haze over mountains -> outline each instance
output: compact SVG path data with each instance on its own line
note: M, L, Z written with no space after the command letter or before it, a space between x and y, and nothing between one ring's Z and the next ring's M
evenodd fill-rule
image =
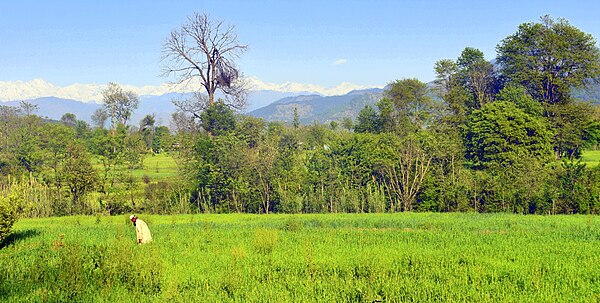
M297 103L302 123L309 123L315 121L325 122L331 120L340 120L344 117L354 115L364 106L365 102L377 102L371 94L379 94L381 89L367 90L368 86L363 86L346 83L330 88L309 84L289 83L277 84L264 82L256 78L250 77L245 79L249 89L247 113L270 121L274 120L289 121L293 118L293 110L292 105ZM0 105L18 106L21 101L27 101L38 106L38 115L52 119L59 119L64 113L74 113L78 119L90 122L92 113L101 106L102 90L107 86L99 84L74 84L63 87L57 86L41 79L26 81L0 81ZM176 109L171 100L187 98L191 95L192 87L179 86L165 84L158 86L145 86L139 87L128 85L120 85L126 90L132 90L140 96L140 103L138 108L133 114L131 121L135 123L141 119L147 114L155 114L159 123L163 125L169 125L170 117Z
M360 110L367 104L373 105L382 98L383 88L373 88L345 83L328 89L320 86L294 83L275 84L263 82L256 78L246 78L249 88L247 114L262 118L268 121L277 121L292 122L296 108L301 123L306 124L315 122L326 123L332 121L341 121L345 118L355 118ZM40 79L28 81L0 81L0 105L19 106L20 101L26 101L38 106L37 115L58 121L64 113L73 113L80 119L91 123L92 112L101 107L102 92L106 85L94 84L75 84L64 87L57 86ZM138 109L134 111L131 121L135 124L148 114L155 114L157 121L160 125L169 125L172 113L176 111L173 100L191 97L191 87L176 86L164 84L159 86L147 86L139 87L128 85L122 85L123 89L135 91L141 97ZM589 88L574 90L573 96L578 99L595 102L600 99L600 85L596 84Z
M106 84L73 84L66 86L58 86L41 79L35 79L30 81L0 81L0 101L10 101L34 99L41 97L55 97L63 99L70 99L88 103L101 103L102 99L102 90L106 88ZM342 83L338 86L327 88L319 85L288 82L278 84L265 82L255 77L249 77L242 79L250 91L267 91L287 94L291 93L300 94L313 93L327 96L336 95L343 95L353 90L357 90L378 87L373 85L369 86L347 83ZM138 86L119 84L123 89L133 91L140 96L148 95L159 96L171 93L187 93L200 90L199 85L175 85L166 83L156 86Z

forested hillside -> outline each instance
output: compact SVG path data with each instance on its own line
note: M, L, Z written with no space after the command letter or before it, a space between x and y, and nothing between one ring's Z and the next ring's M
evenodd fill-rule
M171 128L160 126L149 112L141 121L132 121L132 111L138 106L139 98L112 82L104 92L105 104L92 114L92 125L67 112L60 121L43 120L35 105L25 102L19 108L0 106L0 188L4 195L17 193L22 198L18 212L31 217L76 214L139 212L162 213L209 212L292 213L434 211L510 212L527 214L600 213L600 167L587 167L579 161L583 150L596 147L600 134L598 110L595 105L579 101L572 92L573 87L582 90L600 75L600 54L594 38L562 20L543 17L539 23L525 23L498 44L495 65L486 60L480 50L467 46L457 59L440 59L434 66L437 78L433 87L413 78L392 81L384 91L357 94L352 103L360 109L356 120L340 114L339 119L320 119L328 110L319 103L327 97L312 96L300 107L294 98L281 100L260 118L241 114L235 110L243 101L243 92L226 87L231 94L222 99L214 96L216 90L177 103ZM176 163L177 173L157 178L139 172L145 158L159 155ZM218 70L221 85L237 77L237 70ZM287 122L268 122L274 115ZM329 97L333 103L346 97Z

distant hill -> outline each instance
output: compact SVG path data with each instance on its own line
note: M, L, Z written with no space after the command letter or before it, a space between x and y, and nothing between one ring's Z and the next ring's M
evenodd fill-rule
M595 104L600 104L600 83L590 83L587 88L575 89L573 90L572 95L575 98L580 100L587 101L591 102Z
M53 97L42 97L24 101L36 105L38 109L35 114L41 117L54 120L58 120L66 113L73 113L78 119L90 123L92 115L96 109L102 107L102 104L92 103L85 103L80 101ZM155 114L158 124L163 125L169 125L171 113L176 109L170 101L172 97L167 95L160 96L141 96L139 107L134 112L130 120L134 126L147 114ZM21 101L9 101L0 103L0 105L13 106L18 107Z
M344 95L336 96L304 95L284 98L256 110L248 112L249 115L262 118L268 121L276 121L291 122L294 117L294 109L297 109L300 122L306 124L315 122L326 123L332 121L340 121L346 118L355 118L360 110L367 104L372 105L381 99L383 93L383 89L368 89L362 90L352 91Z
M66 113L72 113L76 115L77 119L83 120L87 122L91 121L91 116L95 110L101 106L100 104L92 103L86 103L75 100L52 97L42 97L33 99L23 100L37 106L38 110L33 113L39 116L54 120L58 120ZM21 101L9 101L5 102L1 102L0 105L11 106L18 107Z
M327 96L311 93L300 94L296 92L281 92L265 90L259 91L251 91L248 96L248 106L245 112L249 115L262 118L268 121L275 121L292 122L294 115L294 108L297 109L301 123L308 124L315 122L326 123L333 121L340 121L346 118L354 119L365 105L375 105L382 97L384 89L372 88L374 89L356 90L343 95L333 96ZM103 104L83 102L76 100L51 97L42 97L33 99L24 100L38 106L37 115L54 120L58 120L66 113L74 113L77 118L90 123L93 112ZM172 113L177 110L171 100L188 98L192 94L178 93L168 93L160 96L148 95L140 96L140 103L138 109L133 112L131 125L135 125L147 114L155 114L157 124L169 126ZM573 91L573 97L582 100L600 104L600 84L592 84L586 89L577 89ZM19 101L0 102L0 105L19 106Z
M25 101L38 106L38 110L34 113L42 117L54 120L59 120L66 113L74 113L78 119L91 123L91 116L96 109L102 107L102 104L90 102L84 102L77 100L53 97L39 97L41 98L27 99ZM157 122L156 124L169 126L172 114L177 110L172 101L176 99L183 99L191 97L192 93L168 93L159 96L149 95L144 95L140 96L140 103L138 107L134 112L130 120L133 125L137 124L146 114L155 114ZM251 91L248 96L248 106L246 111L250 111L269 104L282 98L296 95L299 93L287 92L263 91ZM7 101L5 102L0 102L0 105L19 107L20 101Z

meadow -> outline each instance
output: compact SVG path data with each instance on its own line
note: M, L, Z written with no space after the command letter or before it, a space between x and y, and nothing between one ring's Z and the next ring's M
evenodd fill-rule
M527 216L506 214L442 213L400 213L396 214L350 214L294 215L206 214L165 216L139 215L148 223L155 241L147 245L136 245L134 229L127 216L84 216L19 220L12 235L0 248L0 302L336 302L599 302L600 295L600 218L596 216Z
M597 167L600 162L600 150L587 150L582 153L582 162L586 163L588 167Z

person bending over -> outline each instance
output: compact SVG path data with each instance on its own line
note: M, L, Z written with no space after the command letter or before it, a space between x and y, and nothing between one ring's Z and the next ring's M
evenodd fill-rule
M147 224L136 216L132 214L130 217L131 222L132 221L136 231L137 241L138 244L143 244L148 243L152 241L152 237L149 229Z

